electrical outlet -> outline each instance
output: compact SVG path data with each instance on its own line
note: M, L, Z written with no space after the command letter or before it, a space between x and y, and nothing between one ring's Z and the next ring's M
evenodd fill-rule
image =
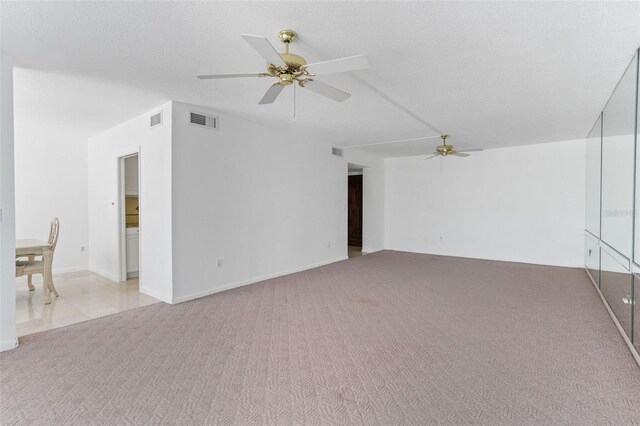
M81 246L81 252L86 252L86 247L85 246Z
M443 237L441 235L439 239L441 240L439 241L443 241Z
M220 258L217 261L217 268L222 268L223 262L222 264L223 260L224 259Z

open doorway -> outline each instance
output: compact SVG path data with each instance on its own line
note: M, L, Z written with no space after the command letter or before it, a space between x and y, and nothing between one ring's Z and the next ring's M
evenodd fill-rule
M139 202L140 198L139 171L139 155L137 153L120 158L121 183L120 187L121 193L120 201L121 211L120 242L121 240L121 281L135 281L136 286L138 284L140 251L140 225Z
M348 258L358 257L362 255L363 237L363 167L349 163L348 166L348 198L347 209L348 213L347 224L348 222L347 231Z

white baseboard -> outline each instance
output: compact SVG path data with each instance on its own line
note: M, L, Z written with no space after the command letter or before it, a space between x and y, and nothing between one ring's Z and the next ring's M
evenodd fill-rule
M18 341L17 337L12 339L11 339L1 342L0 343L0 352L1 352L17 348L19 344Z
M109 273L105 271L102 271L98 269L89 266L88 270L101 276L115 282L120 282L120 280L118 276Z
M311 269L322 266L341 261L348 260L348 256L336 258L330 260L287 270L241 281L202 291L183 296L172 298L170 303L175 304L184 302L224 291L239 287L257 283L258 282L291 274Z
M165 293L159 292L153 289L151 289L147 287L143 286L139 287L139 292L155 298L164 302L167 303L171 304L172 302L171 296Z
M528 264L532 265L549 266L576 268L584 268L584 264L574 264L563 262L557 262L534 259L517 258L495 257L480 257L468 255L452 254L439 252L405 249L407 248L400 248L386 247L385 250L409 253L426 254L436 256L455 257L465 259L483 260L504 262Z
M88 266L84 266L68 267L51 270L53 275L68 273L74 272L87 271L89 270Z
M69 267L52 270L52 274L55 276L61 274L69 273L74 272L85 271L89 270L87 266L79 266L75 267ZM16 284L20 285L27 282L27 276L22 276L20 277L16 277Z
M376 249L370 248L365 248L363 247L361 251L362 254L370 254L381 251L385 250L386 249L380 248Z
M586 273L600 297L607 310L609 314L630 350L633 357L638 365L640 367L640 355L634 346L616 317L607 301L594 279L591 275L588 269L589 268L585 268Z

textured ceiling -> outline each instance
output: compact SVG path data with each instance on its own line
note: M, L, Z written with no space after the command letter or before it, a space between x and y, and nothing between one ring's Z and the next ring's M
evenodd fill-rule
M508 3L410 2L222 2L218 3L154 2L97 2L75 3L41 2L2 2L2 50L16 59L16 121L29 112L43 112L43 125L70 126L75 133L92 135L169 100L178 100L321 136L338 145L352 145L435 134L425 123L451 135L451 141L462 147L497 147L580 138L587 133L640 43L640 2L512 2ZM263 71L264 61L240 38L239 33L265 34L277 46L277 30L289 27L299 32L299 41L290 48L311 62L363 53L368 56L374 68L349 75L327 76L321 80L354 94L346 103L336 103L304 90L297 90L296 115L294 119L291 87L272 105L256 105L270 83L262 79L199 81L195 74ZM371 149L385 156L416 154L431 151L438 139Z

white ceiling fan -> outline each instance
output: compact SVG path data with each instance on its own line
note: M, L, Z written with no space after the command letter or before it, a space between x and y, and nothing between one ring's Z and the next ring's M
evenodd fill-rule
M443 140L443 144L436 147L436 151L430 156L424 159L426 160L440 156L443 157L449 156L466 157L470 156L469 152L483 151L479 148L472 149L456 150L453 145L446 144L446 140L448 135L444 134L439 137Z
M370 68L371 64L364 55L359 55L309 64L301 56L289 53L289 44L295 39L296 35L291 29L279 31L278 37L285 45L285 53L278 53L265 36L246 34L241 35L267 62L267 72L255 73L198 75L197 78L202 79L240 78L247 77L271 77L279 80L272 84L258 104L272 104L285 87L297 83L302 87L338 102L342 102L349 98L350 94L315 79L315 75L320 75L347 72Z

